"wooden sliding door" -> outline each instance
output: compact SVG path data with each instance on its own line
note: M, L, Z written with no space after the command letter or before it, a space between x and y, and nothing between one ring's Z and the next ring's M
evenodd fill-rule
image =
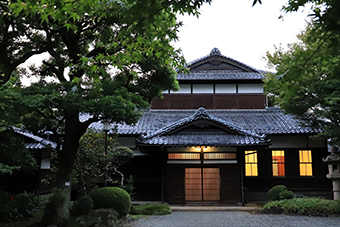
M190 202L191 201L220 201L220 168L185 168L185 200Z

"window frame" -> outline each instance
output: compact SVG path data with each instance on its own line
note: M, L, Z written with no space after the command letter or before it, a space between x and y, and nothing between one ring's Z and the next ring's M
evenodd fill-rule
M285 165L285 151L283 150L272 150L272 176L275 177L284 177L286 176ZM283 157L283 161L282 158L280 161L274 162L274 157ZM277 175L274 175L274 165L276 165L276 169L278 170ZM281 171L279 170L282 170L283 174L281 176L280 173ZM281 155L276 155L279 153ZM274 152L276 153L274 156Z
M257 154L258 154L257 150L245 150L244 155L245 153L244 159L244 163L245 163L244 167L245 169L244 173L245 177L258 177L258 159ZM249 159L250 155L254 155L252 159L252 160ZM250 175L248 172L250 169ZM254 173L253 170L256 170ZM246 168L249 167L251 168ZM248 152L250 153L247 153Z
M312 150L307 150L307 149L305 150L299 150L299 176L302 177L313 177L313 167L312 154ZM304 152L308 152L307 155L308 155L307 160L308 161L304 160ZM304 172L301 171L303 171L302 166L304 167Z

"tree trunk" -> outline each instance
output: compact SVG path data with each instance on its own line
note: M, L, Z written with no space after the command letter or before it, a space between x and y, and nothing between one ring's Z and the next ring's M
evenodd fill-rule
M55 209L57 213L56 216L59 217L60 221L67 220L69 216L69 209L71 189L71 180L72 174L77 152L79 147L79 141L82 136L86 131L88 124L80 122L78 117L80 113L75 113L73 114L66 114L65 117L66 120L65 133L62 149L58 153L58 170L56 175L55 184L56 187L63 190L65 194L65 198L62 203L54 204L56 205ZM59 224L57 223L49 223L52 224ZM47 213L43 214L47 216Z

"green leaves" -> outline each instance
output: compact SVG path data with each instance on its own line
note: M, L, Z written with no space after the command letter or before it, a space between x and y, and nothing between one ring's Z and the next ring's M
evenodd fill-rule
M328 32L318 26L312 24L299 36L300 42L289 45L290 49L286 50L277 47L274 53L267 53L268 65L276 69L277 74L268 74L265 83L266 90L270 96L270 102L279 106L289 113L295 114L310 124L316 124L319 128L321 123L323 131L320 135L326 138L332 138L333 143L340 144L340 125L338 121L340 108L340 79L339 75L340 69L340 61L339 48L332 46L329 37L335 38L339 41L339 35Z

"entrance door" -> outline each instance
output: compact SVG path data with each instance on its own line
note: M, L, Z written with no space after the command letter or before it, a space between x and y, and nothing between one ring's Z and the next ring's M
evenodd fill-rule
M185 200L190 202L199 201L220 201L220 168L185 168Z

